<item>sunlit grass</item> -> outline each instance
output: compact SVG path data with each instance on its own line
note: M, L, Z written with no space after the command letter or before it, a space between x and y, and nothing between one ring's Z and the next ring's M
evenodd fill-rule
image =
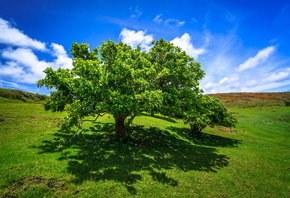
M83 125L84 129L68 143L74 133L75 129L69 133L58 132L57 124L65 113L57 113L45 112L41 104L5 102L0 104L0 136L0 197L16 196L31 197L121 197L213 197L287 197L289 193L289 152L290 148L289 127L289 107L262 107L234 109L239 122L236 129L229 129L221 127L207 128L200 137L193 137L189 135L189 127L180 120L173 119L159 115L152 116L145 114L135 118L132 126L128 132L129 136L128 140L124 142L114 138L114 118L110 115L106 115L93 124L88 122Z

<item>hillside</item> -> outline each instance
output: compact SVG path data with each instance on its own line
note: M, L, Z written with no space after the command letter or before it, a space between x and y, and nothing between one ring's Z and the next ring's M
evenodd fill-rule
M238 93L227 93L209 94L207 95L214 97L219 98L222 103L231 108L232 107L245 107L266 106L284 106L286 101L290 101L290 92L279 92L259 93L255 93L242 92Z
M219 98L222 103L229 107L245 107L266 106L284 106L286 101L290 101L290 92L279 92L259 93L255 93L241 92L239 93L227 93L209 94L207 95L214 97ZM48 100L49 96L31 93L19 90L9 89L0 88L0 102L5 101L7 102L12 100L16 100L26 102L36 102Z
M0 88L0 102L10 102L14 100L25 102L38 102L47 100L49 97L45 95L36 94L23 91L19 90L9 89Z
M218 94L213 96L220 96L222 101L229 105L249 103L258 107L244 108L234 108L235 115L238 120L237 128L232 129L221 127L207 127L198 138L190 135L189 126L184 124L182 120L169 118L159 115L142 114L136 117L128 132L129 136L128 142L119 141L114 134L114 117L108 114L101 117L93 124L86 121L83 125L83 129L74 137L77 128L73 128L70 132L60 131L57 126L60 120L67 115L63 112L57 112L45 111L43 105L30 99L26 102L0 97L0 197L129 197L203 197L287 197L289 193L289 166L290 162L289 151L290 146L289 129L289 107L283 106L283 101L289 100L289 93L271 93L272 97L264 93L264 99L258 99L258 94L252 97L244 93L240 95L236 94ZM281 106L269 106L259 107L257 102L278 102ZM5 93L23 93L16 90ZM25 92L28 98L35 96ZM254 99L248 101L240 98Z

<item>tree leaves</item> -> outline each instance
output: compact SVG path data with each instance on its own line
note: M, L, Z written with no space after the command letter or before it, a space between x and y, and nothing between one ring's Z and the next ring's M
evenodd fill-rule
M204 71L200 68L200 64L196 62L181 49L162 39L154 42L149 52L141 52L141 48L133 49L129 46L121 42L117 43L110 40L107 42L103 42L99 49L90 50L88 44L82 44L72 43L73 67L71 70L65 69L59 69L55 70L48 68L44 71L47 76L43 79L38 81L37 85L40 87L44 86L52 90L51 94L51 98L45 105L45 110L60 111L66 111L68 116L62 121L62 128L68 130L72 127L78 125L79 121L89 115L94 115L98 112L104 111L112 114L118 122L116 129L121 130L124 137L124 129L119 128L126 125L119 122L124 122L129 115L133 115L127 123L130 124L135 116L144 111L151 113L160 113L171 116L178 116L184 118L186 123L198 122L202 126L212 123L209 120L221 123L224 118L224 108L212 108L213 104L206 98L200 101L198 96L203 92L198 87L198 82L204 75Z

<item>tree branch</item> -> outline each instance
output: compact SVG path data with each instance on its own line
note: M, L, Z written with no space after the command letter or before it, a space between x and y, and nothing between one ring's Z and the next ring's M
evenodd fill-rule
M129 121L128 119L126 128L130 127L129 126L133 121L133 120L136 116L135 112L134 114L133 112L130 119L129 117Z
M82 129L82 126L83 122L90 121L94 122L91 124L95 123L95 122L99 117L100 115L102 117L106 114L108 113L106 111L105 113L101 115L101 112L103 111L100 111L97 117L93 120L81 120L79 123L78 129L70 140L63 145L65 145L69 143L75 136L80 129Z

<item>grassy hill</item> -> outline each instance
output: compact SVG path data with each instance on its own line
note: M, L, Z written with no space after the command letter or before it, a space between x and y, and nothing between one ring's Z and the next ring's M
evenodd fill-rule
M271 106L284 106L286 101L290 101L290 92L279 92L273 93L275 92L263 93L251 93L244 92L240 93L228 93L210 94L208 95L214 97L219 98L221 102L225 104L226 106L231 108L236 107L242 107Z
M39 102L47 100L49 97L45 95L36 94L22 91L20 90L8 89L0 88L0 102L15 102L19 101L26 102Z
M57 125L60 119L64 117L66 113L54 113L44 110L43 105L36 102L25 102L0 100L0 115L5 119L0 120L0 197L285 197L289 196L290 144L290 107L283 106L283 92L281 101L275 107L273 102L268 106L259 107L260 102L247 108L242 102L242 106L234 105L235 100L228 97L228 104L232 104L231 110L235 115L239 122L236 129L230 129L222 127L206 128L203 132L201 137L188 136L189 126L183 124L182 120L165 117L161 115L151 116L147 114L136 117L129 132L129 140L126 144L119 141L114 137L114 120L112 116L107 114L99 119L95 124L85 123L82 131L72 139L75 129L68 133L64 133L58 130Z

